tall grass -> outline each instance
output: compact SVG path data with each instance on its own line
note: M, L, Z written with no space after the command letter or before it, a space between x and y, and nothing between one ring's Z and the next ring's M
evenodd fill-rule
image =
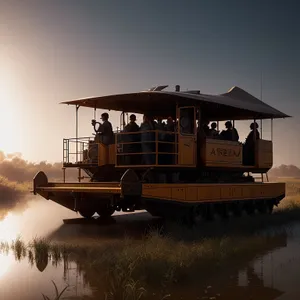
M67 286L60 292L59 292L57 287L54 281L52 281L53 284L55 289L56 295L54 299L53 300L57 300L61 299L61 297L66 289L69 287ZM43 293L42 295L44 300L51 300L53 299L50 299L47 295L46 297Z
M183 238L173 237L171 233L167 236L158 230L153 230L141 240L135 240L128 238L124 240L114 241L104 245L100 243L89 247L77 245L68 245L53 243L44 239L36 239L26 244L19 239L12 243L11 248L14 252L25 253L33 259L37 266L49 259L53 260L69 260L71 257L84 272L86 280L93 286L99 288L95 293L95 297L115 300L120 299L145 299L150 291L156 291L157 299L161 299L169 294L169 290L180 282L181 285L189 285L204 280L213 274L229 267L237 266L243 262L253 259L259 253L265 253L276 247L281 247L285 242L286 236L284 231L274 233L234 235L225 235L213 238L199 238L197 235L193 241L187 241ZM19 255L20 259L24 259L24 255ZM63 295L56 292L56 297ZM8 247L3 244L3 249ZM49 299L45 295L44 300Z

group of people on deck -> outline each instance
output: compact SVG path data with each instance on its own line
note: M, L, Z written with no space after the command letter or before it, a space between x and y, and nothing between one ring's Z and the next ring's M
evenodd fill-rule
M217 123L215 122L212 123L210 129L208 125L209 123L208 121L204 121L203 124L202 129L206 137L211 138L224 140L235 141L239 141L239 135L235 127L234 128L231 121L226 121L225 126L226 130L224 130L220 133L216 128L217 128ZM260 138L260 135L258 129L259 125L255 122L256 123L251 123L250 128L251 130L246 139L246 143L248 143Z
M217 125L214 121L209 129L209 125L208 127L209 122L204 120L203 124L201 133L207 138L234 141L239 142L239 135L237 131L233 126L231 121L227 121L225 124L226 130L223 130L220 134L217 129ZM250 132L246 138L245 143L243 146L243 155L244 161L242 162L246 165L254 165L255 161L255 144L256 140L260 139L260 135L258 129L259 125L255 122L250 124Z
M156 135L154 130L159 130L157 137L158 141L171 142L171 143L159 143L158 148L159 146L158 152L174 153L174 145L170 144L175 141L175 135L171 133L175 132L178 124L170 117L167 118L166 124L160 116L155 119L148 115L143 115L143 121L139 127L136 122L136 121L136 117L133 113L130 117L130 121L124 128L123 133L129 133L120 136L122 140L117 142L124 142L123 153L146 153L143 156L143 164L150 165L155 164L156 140ZM202 126L198 126L198 134L207 138L234 141L239 141L239 135L236 129L230 120L225 123L226 129L220 133L217 129L217 123L213 122L209 128L209 121L203 120ZM92 119L92 121L96 134L95 141L108 145L114 143L114 136L112 124L108 121L109 117L108 113L103 113L101 116L103 123L101 124ZM251 159L246 159L246 163L253 164L255 140L259 139L260 135L258 129L258 124L255 122L250 125L251 130L246 139L244 147L244 152L246 157L251 157ZM129 164L138 164L140 159L133 155L127 159ZM168 158L171 155L163 155L163 162L167 164L171 163ZM99 128L96 130L96 124L99 123Z
M136 123L136 117L133 113L130 117L130 121L124 128L123 133L133 133L131 134L121 135L123 141L128 142L123 149L125 153L144 153L143 156L142 163L146 165L152 165L156 163L156 138L160 141L171 142L175 142L175 136L171 132L175 132L175 124L172 117L167 118L167 122L165 124L162 118L158 117L155 121L154 118L148 115L143 115L143 121L139 127ZM173 145L171 144L166 144L158 143L158 152L162 152L169 153L174 152ZM170 154L168 155L159 155L158 160L161 165L163 160L165 165L171 163L171 158ZM141 162L140 158L136 155L132 155L126 159L131 164L138 164ZM154 130L159 130L157 137Z
M166 131L166 133L160 132L158 135L158 141L165 141L174 142L175 138L174 134L167 133L175 131L175 124L172 117L167 118L167 122L165 124L162 118L158 117L155 121L153 117L144 114L143 121L140 126L137 125L136 120L136 115L132 114L130 117L130 121L124 128L122 132L128 134L120 135L118 142L124 143L123 148L123 153L146 153L143 156L143 164L150 165L155 164L155 160L156 144L155 145L156 137L154 130ZM106 112L101 115L102 124L92 119L92 124L96 133L95 142L100 142L106 145L113 144L114 142L114 135L112 125L108 120L109 116ZM136 155L129 155L126 159L128 164L140 164L140 158ZM164 145L160 144L159 147L159 152L174 152L173 145L169 144ZM169 164L171 159L164 157L164 162ZM98 130L96 127L97 123L99 125ZM162 159L160 155L160 162Z
M239 135L236 129L237 128L234 128L231 121L227 121L225 124L225 126L226 130L223 130L220 134L219 131L215 128L217 128L217 124L218 123L214 122L211 124L211 128L208 127L209 122L205 120L203 123L202 129L206 137L216 139L226 140L233 141L238 141L239 139Z

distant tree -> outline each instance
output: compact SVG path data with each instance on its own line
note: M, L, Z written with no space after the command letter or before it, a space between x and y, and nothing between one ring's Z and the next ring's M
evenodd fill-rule
M293 165L284 165L284 164L277 167L273 168L268 172L269 176L274 177L300 177L300 170L297 166Z
M0 153L0 175L6 178L11 181L21 182L25 182L32 181L37 172L44 171L47 175L50 180L62 180L62 163L57 162L52 164L45 161L38 163L32 163L26 161L18 155L14 156L10 159L1 152ZM78 173L76 169L71 169L66 172L67 179L72 180L77 180Z

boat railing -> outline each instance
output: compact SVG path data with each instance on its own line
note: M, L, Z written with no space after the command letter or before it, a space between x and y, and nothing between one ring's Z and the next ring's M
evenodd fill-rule
M91 149L92 145L96 145L95 141L95 137L81 137L79 138L64 138L63 141L63 163L64 165L75 164L84 163L88 163L89 154L89 150ZM97 164L97 161L93 163Z
M176 132L161 130L147 130L149 131L127 132L121 132L115 135L115 140L116 166L133 166L143 165L152 166L173 165L178 163L178 136Z
M114 157L113 161L116 166L143 166L147 165L156 166L168 166L178 164L178 134L172 131L158 130L145 130L147 131L127 132L123 132L115 133L108 150L109 156L113 155ZM65 167L71 167L81 165L98 165L101 148L99 148L99 140L94 136L92 137L68 138L63 139L63 163Z

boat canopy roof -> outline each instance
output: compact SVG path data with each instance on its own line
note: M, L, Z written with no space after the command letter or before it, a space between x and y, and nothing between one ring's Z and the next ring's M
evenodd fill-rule
M93 108L137 113L163 117L176 116L176 105L183 106L199 106L201 111L201 115L210 120L220 121L225 120L273 119L290 117L265 103L238 87L233 87L226 93L218 95L212 95L202 94L198 91L184 91L178 92L171 91L151 90L134 93L120 94L88 98L63 102L62 104L74 105Z

